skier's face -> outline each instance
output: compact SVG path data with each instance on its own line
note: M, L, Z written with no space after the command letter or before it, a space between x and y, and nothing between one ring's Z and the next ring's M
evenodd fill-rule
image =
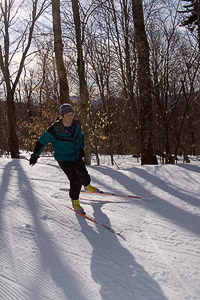
M74 113L72 112L70 112L68 113L63 116L63 120L66 126L71 126L72 123L74 118Z

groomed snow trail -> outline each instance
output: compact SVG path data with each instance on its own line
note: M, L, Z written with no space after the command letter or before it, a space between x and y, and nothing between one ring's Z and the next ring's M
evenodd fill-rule
M88 215L95 217L118 232L122 230L125 240L90 222L66 208L64 204L70 205L68 193L60 188L69 188L69 183L55 161L50 158L42 158L32 169L26 160L0 158L0 290L1 300L132 300L197 300L200 296L199 280L200 276L200 169L200 162L194 161L191 165L127 167L125 163L119 170L113 167L88 167L94 185L105 191L123 194L131 194L155 198L151 200L143 200L82 194L80 200Z

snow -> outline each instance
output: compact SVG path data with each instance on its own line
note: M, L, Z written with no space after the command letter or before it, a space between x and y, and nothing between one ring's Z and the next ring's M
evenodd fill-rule
M108 162L107 157L101 157L102 165L97 167L94 160L88 170L92 178L92 184L105 191L125 195L141 195L143 199L98 195L81 194L80 201L88 215L94 217L122 234L123 238L108 231L104 228L91 222L76 214L63 205L71 205L67 191L61 190L69 187L69 182L53 158L45 157L40 158L34 167L30 167L26 159L19 159L0 158L0 288L1 300L104 300L191 300L200 299L200 184L200 161L193 157L190 164L184 164L180 162L176 165L140 166L134 158L115 156L115 166L111 166Z

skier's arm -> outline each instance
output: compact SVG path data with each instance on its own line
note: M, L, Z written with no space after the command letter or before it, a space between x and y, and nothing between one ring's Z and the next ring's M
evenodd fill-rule
M52 135L50 134L48 130L44 132L38 140L35 145L34 151L33 153L38 156L41 154L46 145L52 141Z
M44 132L36 143L34 149L33 154L32 154L30 159L29 164L33 166L35 164L36 164L39 157L39 156L47 144L51 142L52 138L52 136L49 132L48 130Z

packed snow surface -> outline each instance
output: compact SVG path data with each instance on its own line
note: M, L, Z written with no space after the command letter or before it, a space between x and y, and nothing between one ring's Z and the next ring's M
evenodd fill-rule
M81 194L80 201L88 215L97 219L106 225L121 233L122 237L116 235L102 227L87 220L68 209L65 204L72 206L68 194L69 182L53 158L41 157L35 166L30 167L27 159L20 159L0 158L0 300L141 300L200 300L200 161L193 157L190 164L184 164L179 161L177 165L140 166L135 159L130 156L125 157L115 156L115 166L110 165L107 157L101 157L101 166L96 166L94 160L91 166L87 167L92 179L92 184L104 191L124 195L140 195L142 199L101 195Z

